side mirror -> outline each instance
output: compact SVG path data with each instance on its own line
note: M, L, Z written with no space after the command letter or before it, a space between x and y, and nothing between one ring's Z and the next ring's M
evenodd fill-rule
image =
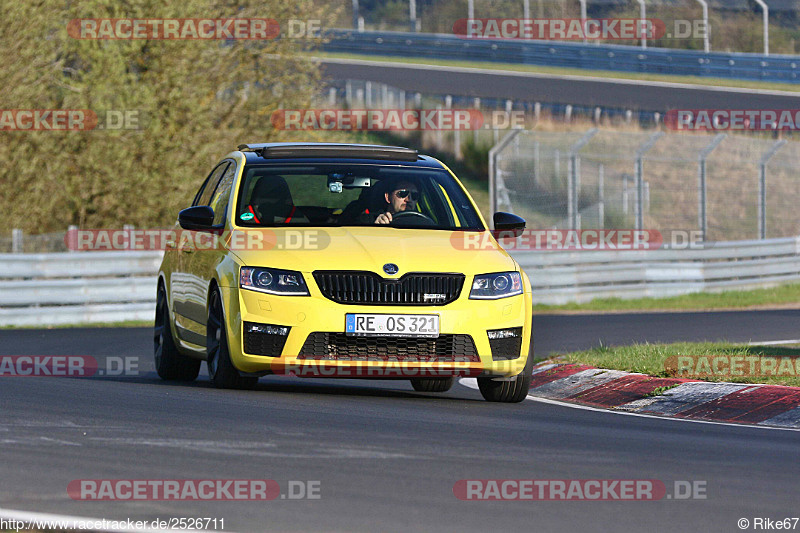
M526 226L526 220L514 214L503 212L497 212L493 215L493 219L495 231L494 232L496 236L512 236L517 237L521 236Z
M201 206L195 206L184 209L179 212L178 219L179 225L186 230L196 230L200 231L212 229L214 217L214 212L212 208L208 206L203 205Z

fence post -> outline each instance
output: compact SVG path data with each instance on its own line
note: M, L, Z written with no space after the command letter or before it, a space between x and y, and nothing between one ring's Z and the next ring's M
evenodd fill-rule
M359 0L352 0L353 29L359 29Z
M700 229L702 242L705 242L707 237L707 195L706 172L706 159L711 153L727 136L727 134L719 134L699 153L699 165L698 172L699 182L698 186L699 190L699 196L698 221Z
M579 0L580 4L581 23L583 38L583 43L587 43L587 39L586 35L587 31L587 0Z
M477 147L479 140L479 130L477 127L473 129L473 144ZM480 112L481 103L481 99L477 97L473 99L473 109Z
M697 0L701 5L704 24L704 49L705 53L710 53L710 47L709 36L710 30L708 18L708 5L706 0Z
M756 3L761 7L762 11L763 39L764 55L769 57L769 8L767 4L762 0L755 0Z
M496 179L498 171L497 165L498 161L498 154L503 151L512 140L524 130L513 130L508 134L498 143L491 148L488 155L489 161L489 189L490 211L490 215L493 215L496 211Z
M67 231L67 236L66 240L68 244L67 248L69 252L73 252L77 250L78 237L77 233L78 227L77 225L69 225Z
M766 196L766 186L767 166L768 162L782 146L786 144L787 140L779 140L762 156L759 162L758 202L758 227L759 239L766 239L766 215L767 211Z
M570 225L570 229L580 229L579 202L580 181L579 160L578 152L585 146L598 131L598 128L591 128L570 148L569 159L568 186L568 217Z
M645 200L643 170L643 160L644 154L654 146L660 138L664 136L664 132L656 132L650 136L646 142L637 149L634 173L636 192L636 200L634 208L635 218L635 229L639 230L643 229L643 215Z
M624 175L622 182L622 194L623 214L627 215L629 211L629 194L628 187L629 179L628 175Z
M560 150L556 149L553 153L554 160L553 165L554 163L554 175L558 184L560 184L559 180L560 178Z
M602 163L598 165L598 218L599 222L598 225L600 229L604 229L604 166Z
M440 127L435 130L435 142L437 150L442 150L443 146L443 131ZM441 116L442 105L436 105L437 112L437 116Z
M23 230L15 227L12 231L12 253L23 253L23 243L24 237Z
M640 17L641 23L638 25L639 31L642 31L641 40L641 48L646 50L647 46L647 38L646 33L641 30L644 26L644 22L646 19L646 6L644 0L637 0L640 6Z

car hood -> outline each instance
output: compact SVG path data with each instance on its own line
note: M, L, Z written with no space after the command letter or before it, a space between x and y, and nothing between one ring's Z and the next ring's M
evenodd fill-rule
M383 266L390 262L398 266L397 277L409 272L458 272L466 274L475 274L516 270L516 263L497 243L488 232L470 232L379 227L332 227L328 228L270 228L263 231L263 249L253 246L231 246L232 253L238 257L243 265L279 268L307 272L318 270L356 270L376 272L385 277Z

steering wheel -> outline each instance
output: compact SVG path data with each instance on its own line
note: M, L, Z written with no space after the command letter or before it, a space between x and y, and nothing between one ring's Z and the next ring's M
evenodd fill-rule
M398 212L392 215L392 226L397 220L408 219L407 222L412 222L413 218L415 222L420 223L424 222L426 226L427 225L436 225L436 223L433 219L426 215L420 212L416 211L407 210Z

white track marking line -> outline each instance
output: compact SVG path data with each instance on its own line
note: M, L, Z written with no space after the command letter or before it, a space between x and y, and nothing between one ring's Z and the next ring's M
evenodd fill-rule
M766 346L773 345L796 344L800 344L800 339L795 339L793 340L783 340L765 341L759 342L755 341L751 341L747 343L750 346L755 346L762 345Z
M0 518L7 520L15 520L25 522L51 522L51 526L59 522L68 526L64 528L57 527L53 529L80 529L76 526L82 522L85 524L90 521L94 525L105 521L106 523L117 522L125 522L129 519L93 518L54 514L24 511L0 508ZM89 531L116 532L156 533L172 531L176 531L171 529L155 529L145 528L141 529L124 527L114 528L90 528ZM202 530L190 529L185 529L181 531L194 532L199 532ZM136 520L130 519L134 522L140 521L145 522L153 522L146 519Z
M742 428L752 428L787 431L800 431L800 428L784 428L780 427L732 423L692 419L661 416L599 408L583 405L537 397L529 394L526 399L542 403L583 410L613 414L649 418L661 420L668 420L680 422L687 422L705 424L721 425ZM476 378L462 378L458 381L463 385L472 389L478 389Z

